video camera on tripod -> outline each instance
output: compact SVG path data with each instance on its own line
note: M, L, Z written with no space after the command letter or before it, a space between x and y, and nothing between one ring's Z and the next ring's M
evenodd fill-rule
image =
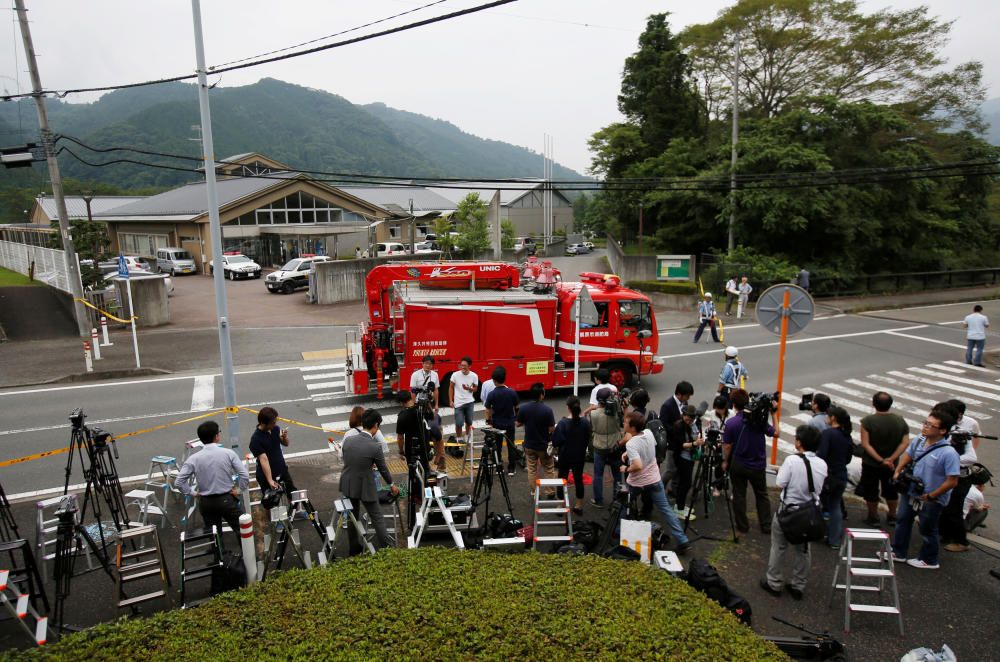
M484 450L499 450L503 445L505 438L505 430L487 426L480 429L484 432Z
M777 411L777 404L780 399L780 393L774 392L754 392L748 394L750 399L748 404L745 410L745 414L750 425L762 428L767 426L770 415Z

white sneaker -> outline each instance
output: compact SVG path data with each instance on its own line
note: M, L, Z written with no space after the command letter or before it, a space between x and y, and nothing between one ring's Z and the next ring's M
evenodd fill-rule
M939 569L941 565L937 564L930 564L918 558L917 558L907 560L907 564L912 567L920 569Z
M691 521L695 521L696 519L693 508L688 509L681 518L688 519Z
M908 560L906 558L900 557L895 556L893 552L881 552L881 551L876 553L880 560L888 560L886 557L888 556L893 562L898 563L908 563Z

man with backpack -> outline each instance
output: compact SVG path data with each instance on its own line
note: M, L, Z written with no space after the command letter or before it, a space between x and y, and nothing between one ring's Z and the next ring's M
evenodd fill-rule
M619 469L622 450L620 444L623 438L622 421L614 410L609 414L608 400L614 396L614 392L608 387L597 388L596 398L597 406L590 408L589 417L591 422L594 463L593 492L592 505L599 508L604 507L604 471L606 466L611 471L615 493L622 481Z

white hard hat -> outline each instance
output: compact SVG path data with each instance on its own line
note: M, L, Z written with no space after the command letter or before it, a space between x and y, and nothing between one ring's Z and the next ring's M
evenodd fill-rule
M709 292L705 292L704 295L705 298L712 298L712 294Z
M727 346L725 350L725 355L728 357L736 357L738 354L738 348L734 346Z

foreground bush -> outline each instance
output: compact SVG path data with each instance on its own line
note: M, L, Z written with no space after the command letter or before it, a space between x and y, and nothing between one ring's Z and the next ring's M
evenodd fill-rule
M194 609L165 612L149 618L107 624L17 656L66 660L193 660L458 659L555 660L578 659L774 660L787 659L722 609L667 574L636 563L611 561L595 557L464 552L441 547L415 550L392 550L309 571L291 571L249 589L222 595Z

